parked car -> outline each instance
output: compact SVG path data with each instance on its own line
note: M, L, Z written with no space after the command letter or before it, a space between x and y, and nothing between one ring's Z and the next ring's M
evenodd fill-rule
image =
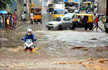
M56 17L52 20L54 21L47 22L49 23L45 26L48 28L49 31L51 28L59 30L63 29L70 28L70 27L72 24L72 18L74 14L75 13L70 13L72 14L66 14L65 16L61 17Z

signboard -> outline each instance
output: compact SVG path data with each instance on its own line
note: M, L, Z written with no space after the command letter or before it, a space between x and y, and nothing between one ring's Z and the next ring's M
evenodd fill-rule
M64 0L64 2L68 2L68 0Z
M75 2L79 2L79 0L75 0Z
M64 5L65 4L55 4L55 9L61 9L65 8Z
M70 1L76 1L74 0L67 0Z
M79 0L64 0L64 2L72 1L79 2Z

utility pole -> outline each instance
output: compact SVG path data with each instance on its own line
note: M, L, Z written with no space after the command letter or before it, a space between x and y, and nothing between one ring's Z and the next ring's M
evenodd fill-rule
M27 13L26 10L27 12L26 7L26 0L24 0L24 12L25 20L26 20Z
M86 0L87 4L86 2L86 9L87 7L88 0Z
M106 16L105 14L106 18L106 33L108 33L108 0L106 0Z

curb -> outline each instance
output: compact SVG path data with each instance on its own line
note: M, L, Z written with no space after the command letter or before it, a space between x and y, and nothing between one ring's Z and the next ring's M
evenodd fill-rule
M28 21L24 22L25 23L18 25L20 26L17 26L15 30L19 30L21 27L27 23L28 25L30 22L31 21Z

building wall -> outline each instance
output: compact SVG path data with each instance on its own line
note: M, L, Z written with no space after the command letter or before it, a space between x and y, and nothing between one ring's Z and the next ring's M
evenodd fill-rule
M17 16L18 20L20 20L22 12L24 11L24 1L20 0L17 0Z
M106 15L106 2L107 4L106 0L97 0L98 2L98 13L102 13L102 14Z

